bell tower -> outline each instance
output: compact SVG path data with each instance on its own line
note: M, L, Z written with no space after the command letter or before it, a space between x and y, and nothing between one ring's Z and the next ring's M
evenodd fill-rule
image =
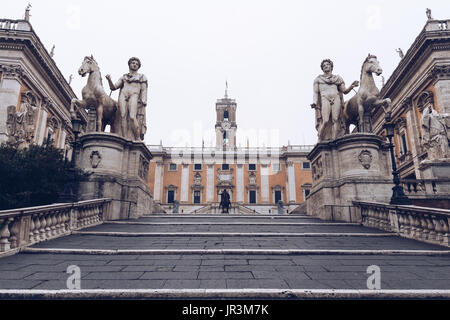
M236 146L236 132L237 128L236 121L236 111L237 105L235 99L230 99L228 96L228 84L226 81L226 85L224 98L217 100L216 105L216 122L215 126L216 134L216 148L229 149L234 149Z

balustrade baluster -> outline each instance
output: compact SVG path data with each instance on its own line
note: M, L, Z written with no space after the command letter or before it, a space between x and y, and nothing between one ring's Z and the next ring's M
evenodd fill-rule
M46 221L46 226L45 230L46 238L49 239L52 237L52 232L51 228L52 224L52 221L50 213L47 212L46 215L45 219Z
M433 215L431 220L433 224L436 235L435 236L435 240L437 243L441 243L443 239L442 228L441 222L439 218L439 216Z
M9 240L10 236L9 225L12 220L12 218L7 218L3 219L0 219L0 252L3 252L7 251L11 249L11 245Z
M431 215L427 215L426 218L428 233L428 239L432 242L436 242L437 235L436 231L434 227L433 221L433 217Z
M415 235L416 230L415 225L415 220L413 216L407 212L405 212L407 225L407 229L405 235L408 237L414 237Z
M445 245L449 246L450 244L450 218L443 217L440 221L441 221L442 226L443 238L442 243Z
M40 240L43 241L47 239L46 233L46 229L47 223L45 216L42 214L39 219L40 219Z
M10 239L11 249L17 248L19 246L19 242L20 224L20 217L18 221L18 219L10 218L12 219L9 227L10 231Z
M51 212L50 216L49 216L51 220L51 236L54 237L57 235L56 231L56 227L57 221L56 216L58 212L59 211L53 211L55 212Z
M33 218L34 218L32 214L30 217L30 225L29 238L29 242L30 244L35 242L34 235L34 234L36 227L35 223Z

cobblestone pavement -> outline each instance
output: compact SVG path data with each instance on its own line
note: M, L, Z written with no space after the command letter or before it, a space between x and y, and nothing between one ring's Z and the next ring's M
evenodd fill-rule
M270 289L367 289L368 267L375 264L381 268L381 289L450 289L450 255L437 252L447 248L388 235L381 231L356 225L314 225L325 223L309 217L291 216L260 217L256 218L230 216L190 217L169 215L165 217L146 217L123 224L108 223L82 230L82 232L121 232L136 233L127 235L101 234L76 234L40 243L32 247L44 249L89 249L106 250L110 249L135 250L162 249L160 253L138 252L131 254L53 253L49 250L37 253L24 252L0 259L0 289L67 289L68 266L75 265L81 269L81 289L240 289L247 288ZM290 254L275 251L271 254L262 254L250 249L369 250L412 250L407 253L385 253L375 252L363 254L359 252L341 254L333 253ZM207 252L211 249L246 249L246 252L226 254ZM333 233L333 235L302 236L298 233ZM188 249L205 250L200 253L187 254L181 250ZM183 236L162 234L168 232L183 232ZM225 223L252 223L248 225L218 224ZM158 235L144 235L138 233L163 233ZM212 231L215 235L197 234ZM222 235L231 232L248 234ZM310 223L313 225L295 225L298 223ZM164 223L150 225L138 224L143 223ZM164 254L165 249L176 250ZM267 236L260 233L272 233ZM174 222L173 226L165 224Z

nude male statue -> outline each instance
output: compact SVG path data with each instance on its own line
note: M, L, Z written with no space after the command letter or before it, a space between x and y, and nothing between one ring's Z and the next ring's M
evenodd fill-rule
M314 92L312 108L316 109L316 128L318 131L319 141L329 140L333 140L342 135L346 128L343 128L342 111L344 104L343 94L347 94L355 87L359 85L359 81L354 81L347 89L343 80L339 75L332 75L333 63L330 59L326 59L321 62L321 69L323 70L324 74L317 76L314 82ZM331 119L331 125L329 123Z
M115 90L120 89L118 104L120 111L122 136L126 137L128 132L127 119L127 113L129 118L129 124L132 134L132 139L137 140L143 140L146 129L145 120L145 108L147 104L147 91L148 85L146 77L144 75L137 72L141 66L140 59L133 57L128 60L129 69L129 73L123 75L116 84L113 83L109 74L106 76L111 90ZM138 115L143 116L143 118L140 124L138 120Z

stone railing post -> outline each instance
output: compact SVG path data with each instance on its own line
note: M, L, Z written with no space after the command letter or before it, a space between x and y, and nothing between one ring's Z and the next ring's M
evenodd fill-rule
M7 218L3 219L0 219L0 252L2 252L10 250L11 248L10 238L11 234L9 228L10 223L12 222L13 218Z

